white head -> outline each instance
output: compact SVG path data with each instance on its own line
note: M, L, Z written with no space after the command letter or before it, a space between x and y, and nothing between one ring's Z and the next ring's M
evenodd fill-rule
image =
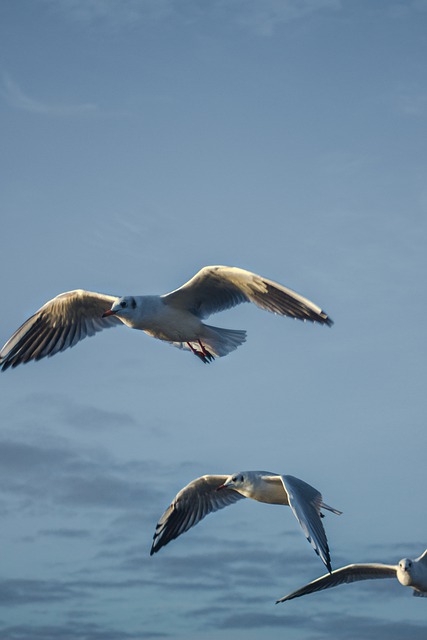
M117 315L121 318L132 315L137 305L135 298L131 296L124 296L115 300L110 310L105 312L102 317L105 317L113 315Z
M247 476L247 472L239 472L229 476L222 486L232 488L238 490L244 486L247 482L248 478Z
M413 581L412 573L413 567L413 560L407 558L403 558L405 559L400 560L398 567L397 576L399 581L402 585L407 586L411 585Z
M246 497L251 497L252 493L252 476L251 472L239 472L229 476L224 483L217 488L217 490L226 489L224 488L232 489L236 491L242 495Z

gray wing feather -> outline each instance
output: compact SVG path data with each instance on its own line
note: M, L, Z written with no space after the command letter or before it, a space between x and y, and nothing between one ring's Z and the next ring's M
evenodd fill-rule
M224 483L228 476L224 475L206 475L192 481L179 492L171 504L161 517L156 527L150 554L151 556L171 541L194 526L210 513L216 511L245 498L235 490L225 487L218 491L218 487Z
M288 495L289 504L294 514L313 548L323 561L329 572L332 572L329 548L325 531L321 519L322 495L315 488L303 481L293 476L285 475L281 477L285 489Z
M334 587L346 583L350 583L363 580L392 578L396 577L397 566L376 563L370 564L354 564L343 567L321 577L311 582L277 601L276 603L282 602L321 590Z
M180 288L161 297L165 303L174 306L187 309L199 317L204 318L216 312L222 311L244 302L252 302L262 309L281 315L324 324L333 325L332 321L322 309L307 299L288 288L251 272L236 267L220 266L207 266L202 269L192 278Z
M102 318L102 314L111 307L116 297L82 290L75 290L68 292L62 293L42 306L36 313L23 323L6 343L0 353L0 367L4 370L30 361L52 356L58 352L74 346L81 340L88 336L93 336L96 332L121 324L120 318L113 316Z

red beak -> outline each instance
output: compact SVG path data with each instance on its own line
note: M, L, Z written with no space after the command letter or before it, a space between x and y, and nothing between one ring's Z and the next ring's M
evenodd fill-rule
M216 491L218 491L224 488L226 488L226 485L224 484L222 484L216 488Z
M107 317L113 315L115 315L117 312L110 309L103 313L102 318Z

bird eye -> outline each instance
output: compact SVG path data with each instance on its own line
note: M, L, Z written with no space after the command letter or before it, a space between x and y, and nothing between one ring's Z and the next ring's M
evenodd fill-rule
M121 307L124 308L128 305L127 304L126 301L122 301L120 304Z
M232 477L232 482L236 482L237 480L237 476L233 476L235 477Z

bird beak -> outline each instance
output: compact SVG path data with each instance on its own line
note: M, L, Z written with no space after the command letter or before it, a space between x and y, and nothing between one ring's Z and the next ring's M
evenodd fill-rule
M102 318L108 317L109 316L114 315L118 312L111 309L110 309L103 313Z
M224 483L222 484L216 488L216 491L219 491L220 490L228 487L228 484L226 483Z

